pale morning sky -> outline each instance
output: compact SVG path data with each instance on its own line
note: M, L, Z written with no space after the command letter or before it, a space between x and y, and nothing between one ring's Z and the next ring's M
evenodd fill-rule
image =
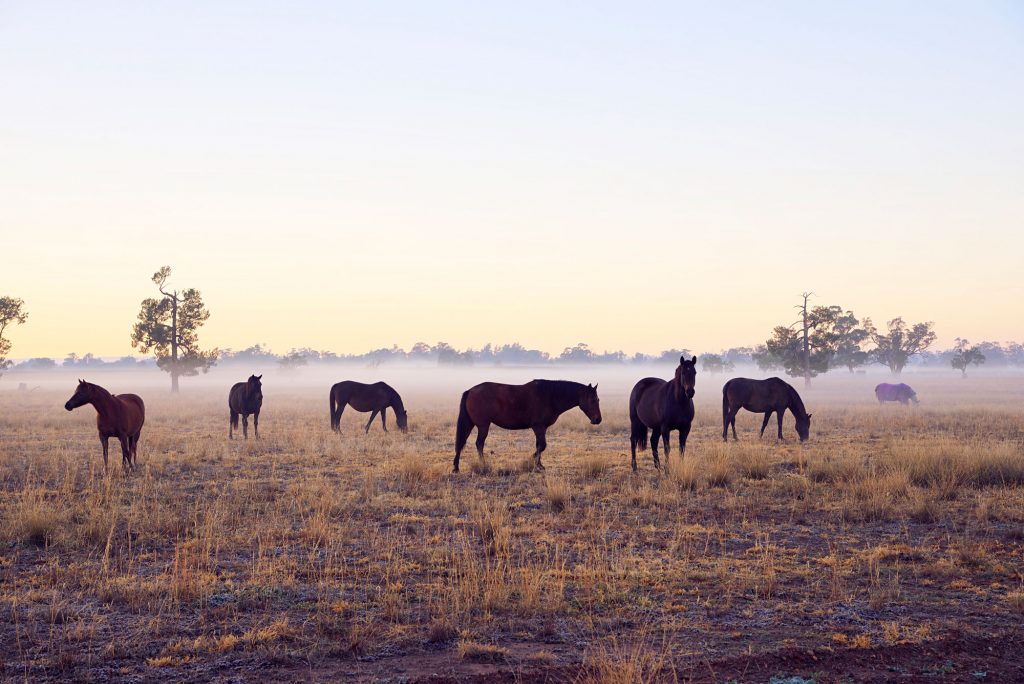
M459 347L514 341L552 351L582 340L599 350L651 351L680 346L704 350L762 342L775 324L791 322L798 293L805 289L874 319L934 320L943 345L955 338L1024 340L1024 6L1014 1L915 2L416 3L256 2L0 2L0 294L24 298L32 318L10 332L14 357L130 353L129 333L141 300L155 292L148 278L162 264L173 266L176 285L200 288L213 315L200 338L209 346L241 348L260 341L279 351L302 345L344 352L441 339Z

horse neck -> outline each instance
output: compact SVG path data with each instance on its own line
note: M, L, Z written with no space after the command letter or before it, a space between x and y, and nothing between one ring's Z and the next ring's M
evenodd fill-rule
M560 414L580 405L580 392L581 384L569 381L554 381L555 383L552 388L551 404L553 408Z
M397 412L404 412L404 406L402 401L400 397L396 391L391 390L388 398L390 407Z
M88 403L92 404L98 413L106 415L113 413L115 404L113 395L108 391L97 385L91 385Z
M795 389L791 387L788 388L789 400L789 408L796 417L801 419L806 417L806 410L801 398Z

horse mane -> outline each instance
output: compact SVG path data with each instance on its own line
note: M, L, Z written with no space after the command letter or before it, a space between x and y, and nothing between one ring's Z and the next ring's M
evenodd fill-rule
M535 379L531 382L535 383L542 389L553 396L575 399L578 396L580 389L585 386L575 381L559 380Z
M790 407L796 417L806 417L807 413L801 398L795 389L787 383L787 388L790 401Z
M97 384L86 381L83 381L85 385L86 385L94 391L96 391L101 395L108 397L113 397L113 394L101 386Z

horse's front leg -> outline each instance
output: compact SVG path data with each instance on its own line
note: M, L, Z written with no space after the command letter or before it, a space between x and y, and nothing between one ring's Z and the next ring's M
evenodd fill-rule
M541 462L541 454L546 448L546 426L536 426L533 428L536 438L536 450L534 455L535 467L538 471L542 471L546 469Z
M369 430L378 413L378 410L374 409L372 412L370 417L365 427L364 433L368 433Z
M686 444L692 423L686 423L679 431L679 441L680 461L685 453Z
M650 442L654 466L660 469L660 459L658 451L659 440L661 439L661 426L654 426L652 429Z
M662 430L662 437L664 448L664 452L666 461L666 465L669 461L670 451L670 439L671 427L665 426Z
M777 436L779 440L783 440L783 433L782 429L783 425L784 411L776 411L777 419L777 425L778 427Z
M770 420L773 410L769 409L766 413L764 417L762 426L760 432L760 437L763 437L763 434Z
M386 425L386 407L381 409L380 414L383 431L386 433L388 432Z
M122 434L118 436L122 451L122 466L124 471L127 472L131 469L131 455L129 443L127 435Z
M101 434L99 438L101 442L102 447L104 464L104 469L106 473L108 470L108 443L109 437Z
M259 412L258 408L254 413L253 417L254 431L254 438L258 440L259 438L258 430Z
M243 413L241 417L242 418L243 434L243 438L247 441L248 435L248 414Z

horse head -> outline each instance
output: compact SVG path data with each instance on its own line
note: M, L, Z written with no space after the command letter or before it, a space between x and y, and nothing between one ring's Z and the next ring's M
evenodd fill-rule
M597 385L590 386L589 384L581 390L579 405L581 409L594 425L601 423L602 419L600 408L600 404L597 392Z
M796 421L796 428L801 442L806 441L809 437L812 414L807 413L805 418L802 419L798 417Z
M692 399L695 394L695 382L697 357L695 356L689 360L682 356L680 356L680 363L675 372L676 388L676 399L682 403L684 396Z
M403 409L395 409L396 422L399 428L402 432L407 432L408 428L408 416L407 412Z
M64 406L67 411L72 411L72 410L88 403L91 401L91 385L80 378L75 392L70 399L66 402Z
M262 386L261 382L262 374L258 376L252 374L248 379L246 384L248 396L252 399L258 399L262 400Z

